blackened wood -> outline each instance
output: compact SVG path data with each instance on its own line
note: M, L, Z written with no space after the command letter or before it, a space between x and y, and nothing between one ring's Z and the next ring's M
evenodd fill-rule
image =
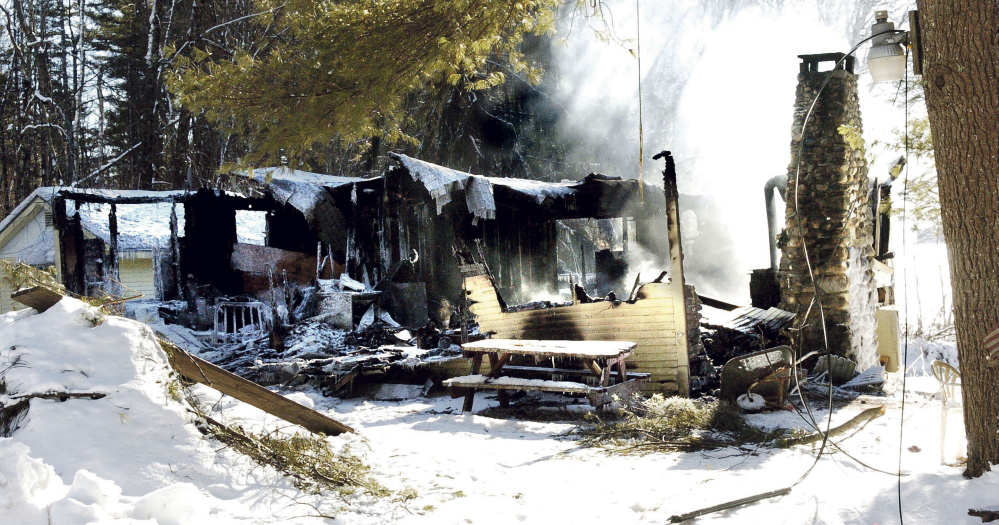
M673 321L677 344L680 348L677 354L683 359L682 365L678 365L678 382L681 386L680 395L685 396L689 395L689 386L687 385L688 367L687 359L688 355L686 316L685 283L683 271L683 261L682 244L679 220L679 199L677 185L675 164L671 152L665 151L654 157L659 158L665 157L664 180L664 189L666 204L666 213L668 221L668 236L671 280L670 284L673 301Z
M106 286L111 290L105 290L113 295L120 295L122 292L120 285L120 278L118 256L118 231L117 208L115 203L111 203L108 219L109 231L109 240L107 261L105 265L105 269L106 281L115 281L113 282L107 282Z
M150 204L168 202L175 202L182 199L180 196L175 194L160 196L112 196L66 190L62 190L58 193L64 198L82 203L99 203L122 204Z
M971 516L981 518L983 523L993 522L994 521L999 520L999 506L994 508L976 509L968 509L968 515Z

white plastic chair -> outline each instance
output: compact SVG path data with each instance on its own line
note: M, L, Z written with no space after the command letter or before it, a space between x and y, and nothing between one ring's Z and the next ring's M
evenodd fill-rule
M940 447L941 463L944 463L944 441L946 433L946 425L948 410L948 405L952 402L956 402L956 406L960 406L961 400L961 394L959 390L961 386L961 376L959 371L949 364L943 361L935 360L931 364L931 368L933 375L941 384L939 391L942 399L941 431L940 438Z

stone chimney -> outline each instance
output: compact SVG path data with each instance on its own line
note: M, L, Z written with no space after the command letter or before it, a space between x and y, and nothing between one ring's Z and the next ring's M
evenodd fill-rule
M875 313L877 297L872 268L873 249L872 244L873 226L869 203L868 180L857 91L857 81L853 71L853 56L847 57L835 70L818 72L820 62L838 62L844 55L832 53L819 55L802 55L796 95L791 147L791 162L788 169L786 227L782 242L782 256L779 275L783 309L797 313L796 325L803 353L823 349L823 334L818 305L813 305L806 319L815 291L805 259L804 241L825 315L830 350L835 354L857 360L859 371L878 363ZM803 136L801 128L808 110L820 87L829 80L813 110Z

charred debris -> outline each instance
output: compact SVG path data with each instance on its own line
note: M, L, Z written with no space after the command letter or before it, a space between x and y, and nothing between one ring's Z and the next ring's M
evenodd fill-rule
M721 366L733 358L783 342L780 332L794 316L779 309L740 308L700 296L684 283L675 169L666 151L665 188L593 174L579 181L547 182L470 175L398 154L383 175L368 179L320 175L279 167L235 175L242 183L241 193L209 189L186 192L132 192L61 190L53 200L53 223L58 250L57 268L69 292L129 296L119 283L117 210L122 206L155 204L169 226L169 241L154 252L155 296L129 303L129 312L153 324L174 342L229 370L263 384L310 385L330 394L346 395L358 381L418 384L468 372L459 344L490 336L511 338L634 340L639 345L633 359L636 370L652 374L644 389L689 397L713 392L719 387ZM87 235L81 223L81 206L96 204L107 211L106 236ZM721 320L701 320L702 303L722 312Z

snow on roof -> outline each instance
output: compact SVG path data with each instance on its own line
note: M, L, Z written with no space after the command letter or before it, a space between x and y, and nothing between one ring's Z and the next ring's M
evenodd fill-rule
M169 222L174 203L169 200L185 195L184 191L163 191L84 189L60 187L40 187L35 190L16 207L0 224L0 232L4 231L36 198L48 204L61 191L92 195L108 199L145 197L164 198L165 202L133 204L116 204L118 227L118 248L120 252L151 250L169 245L170 229ZM109 243L110 239L109 222L110 203L80 203L81 222L85 230ZM245 212L241 210L236 215L239 242L262 245L265 228L265 218L263 213ZM183 237L184 223L184 207L177 204L178 232ZM71 217L75 212L76 206L71 197L66 200L66 214Z
M523 179L511 178L485 177L492 185L503 186L520 193L534 197L540 205L546 199L550 198L552 199L563 198L569 195L584 183L581 181L566 181L555 183Z
M149 225L141 224L146 217L162 217L162 206L166 209L166 238L169 238L169 201L160 204L119 205L118 215L119 223L119 247L124 250L135 250L150 249L163 239L163 233L158 221ZM184 191L156 191L70 188L56 186L38 187L11 211L0 223L0 232L4 231L31 203L38 199L49 204L58 193L65 191L111 199L119 198L154 197L169 199L183 195ZM93 234L101 237L107 242L109 238L107 220L109 205L103 203L103 209L94 209L84 213L81 217L85 228ZM145 211L123 212L124 207L134 207L138 211L144 206L160 206L155 211ZM88 207L93 209L95 205L81 204L81 210ZM71 213L75 206L69 207L67 199L67 212ZM103 219L97 218L103 211ZM152 238L144 239L151 234Z
M454 170L399 154L390 153L390 157L396 160L408 171L415 181L422 183L435 201L438 215L442 212L443 207L451 201L452 193L461 189L465 190L465 196L468 209L475 217L475 222L479 219L494 219L496 207L491 186L486 178Z
M422 183L436 203L438 215L445 205L451 201L453 192L464 189L468 210L475 216L474 223L479 219L495 219L496 205L493 192L493 186L502 186L533 198L541 205L546 199L565 197L582 183L575 182L550 183L523 179L490 177L475 175L455 170L395 153L389 153L390 157L396 160L408 171L415 181Z
M45 202L50 202L52 197L60 188L52 187L40 187L36 189L24 199L0 222L0 233L7 229L12 222L35 200L39 199Z
M317 185L324 187L336 187L351 183L366 180L361 178L329 175L316 173L293 169L283 166L278 167L258 168L250 170L251 178L263 184L272 184L275 182L280 182Z
M366 180L362 178L327 175L297 170L282 166L265 168L253 169L249 172L250 178L257 182L268 186L274 198L283 204L290 205L302 212L310 223L316 206L324 197L325 193L324 188L333 188Z
M119 251L142 251L168 246L170 235L170 216L175 203L164 202L149 204L117 204L116 208ZM80 203L81 223L85 229L106 242L110 242L109 220L110 204L102 203ZM177 206L178 231L182 231L184 226L183 206ZM72 215L75 206L67 201L67 215Z

